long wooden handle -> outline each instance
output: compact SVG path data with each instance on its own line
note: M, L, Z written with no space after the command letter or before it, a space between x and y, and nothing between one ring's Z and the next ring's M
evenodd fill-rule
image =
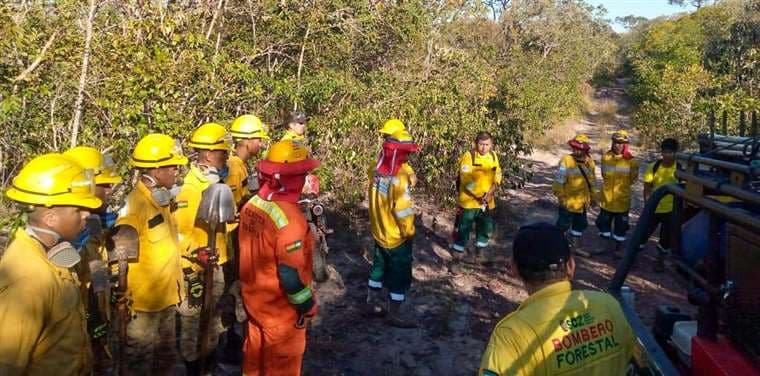
M209 227L208 239L209 257L209 261L206 266L204 272L204 281L203 300L200 316L200 321L199 325L200 337L198 343L198 350L199 362L201 374L205 374L207 365L205 361L205 354L208 348L209 326L210 319L213 308L214 269L216 268L216 235L217 223L211 223Z

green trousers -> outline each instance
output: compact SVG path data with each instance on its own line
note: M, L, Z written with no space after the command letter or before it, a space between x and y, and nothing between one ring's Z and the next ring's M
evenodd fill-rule
M470 234L474 225L476 234L476 247L483 248L488 246L490 236L493 231L494 223L493 219L488 210L483 211L479 208L475 209L471 209L459 208L455 225L456 229L453 250L460 252L464 252L470 238Z
M406 292L410 288L412 279L412 241L411 238L396 248L388 249L382 247L375 243L374 250L374 257L370 272L368 284L370 289L379 289L386 287L389 291L391 300L398 301L404 301Z

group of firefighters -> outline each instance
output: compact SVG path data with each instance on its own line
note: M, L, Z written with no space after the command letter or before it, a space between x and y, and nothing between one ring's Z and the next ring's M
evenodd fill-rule
M0 375L55 373L64 375L106 373L114 365L114 322L126 323L120 370L135 375L174 374L178 351L190 376L213 368L219 337L227 331L227 343L243 350L242 369L245 375L300 375L308 321L317 314L318 304L312 284L312 255L315 239L298 203L320 162L312 158L305 137L307 116L296 112L288 117L284 136L264 152L269 130L256 115L237 117L228 128L212 122L194 130L186 145L194 151L190 162L172 137L155 133L142 137L131 152L130 164L135 172L130 192L119 210L111 210L114 186L122 182L110 157L86 145L35 157L22 168L5 194L25 213L25 227L16 230L0 264ZM582 134L569 141L574 153L562 159L553 189L560 201L558 225L538 224L523 227L516 236L510 269L532 295L520 308L498 325L483 358L482 374L510 374L542 369L558 371L589 366L603 374L601 364L623 364L628 358L633 337L613 299L603 294L569 290L574 267L566 236L578 253L589 207L598 201L602 210L596 222L602 237L609 238L617 251L626 237L631 186L638 174L637 164L628 151L628 135L621 130L613 135L612 149L602 157L603 186L597 193L588 138ZM415 314L405 302L411 284L415 219L411 190L418 180L407 158L419 150L402 121L393 118L383 124L381 152L369 170L368 202L374 253L368 281L367 310L371 315L386 316L390 325L408 329L416 326ZM493 227L494 196L503 176L490 134L483 131L476 136L472 148L460 158L458 174L458 210L451 250L457 259L466 253L474 226L476 259L484 259ZM215 232L198 216L205 192L214 184L226 184L232 192L237 218ZM647 168L645 195L669 180L674 171L673 152L678 148L670 140L663 143L663 160ZM211 294L212 308L204 347L199 345L204 294ZM581 345L561 336L584 328L597 341L584 344L583 358L573 348ZM131 255L123 283L116 260L125 248ZM244 343L235 340L234 321L243 322ZM668 203L663 199L660 222L667 222ZM204 282L206 268L213 268L213 283ZM557 360L538 359L551 348ZM215 236L215 249L209 249L210 236ZM661 239L661 250L667 250L667 239ZM235 354L235 347L222 352Z

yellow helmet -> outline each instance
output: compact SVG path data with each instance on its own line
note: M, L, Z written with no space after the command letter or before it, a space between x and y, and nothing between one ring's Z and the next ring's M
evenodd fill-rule
M222 125L215 123L206 123L197 128L193 133L188 144L191 148L206 150L230 150L230 145L228 141L226 129Z
M589 143L589 137L585 134L578 134L572 139L575 141L581 143Z
M385 122L383 126L379 131L382 134L390 136L397 132L401 130L406 130L405 126L401 120L393 118Z
M189 161L182 153L182 151L178 144L170 136L156 133L146 135L140 140L133 151L130 162L132 166L140 168L156 168L165 166L180 165L186 165Z
M83 146L78 146L68 150L63 154L78 162L83 168L93 170L95 184L119 184L123 179L115 173L113 161L109 155L105 155L96 149L91 147Z
M614 142L624 143L628 143L629 141L629 135L627 131L623 130L619 130L615 132L614 132L611 137Z
M13 180L11 186L6 193L7 198L20 203L38 206L75 206L96 209L102 205L102 201L94 194L94 182L92 170L83 168L78 162L67 156L57 153L50 153L36 157L24 166L19 173Z
M272 145L268 151L265 159L259 163L259 171L266 174L272 175L278 173L285 175L291 175L304 174L318 167L320 162L310 158L308 149L300 143L294 142L291 140L282 140Z
M410 134L405 130L401 129L391 135L391 138L401 142L412 142L412 138Z
M251 115L243 115L238 117L231 123L230 130L233 139L270 139L265 126L257 116Z

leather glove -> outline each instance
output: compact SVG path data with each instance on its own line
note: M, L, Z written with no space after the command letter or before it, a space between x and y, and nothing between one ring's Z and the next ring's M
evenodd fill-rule
M204 287L199 275L192 271L185 271L185 279L187 283L188 289L187 293L188 307L191 308L200 308L202 304L203 292Z

